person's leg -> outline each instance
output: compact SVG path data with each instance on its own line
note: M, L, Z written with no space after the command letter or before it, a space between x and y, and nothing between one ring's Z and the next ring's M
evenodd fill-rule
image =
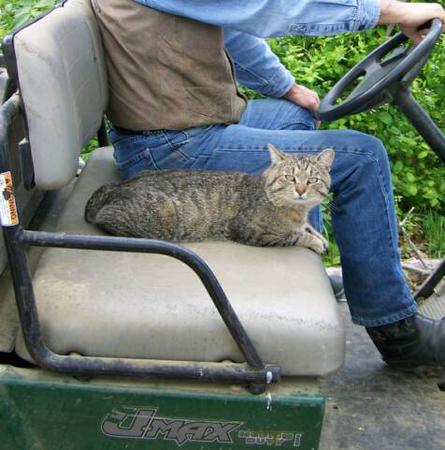
M272 143L288 153L317 153L327 147L334 147L336 158L331 172L333 180L332 187L334 194L333 224L342 257L345 275L345 286L353 320L370 328L395 323L404 323L404 318L413 323L416 305L403 277L400 266L395 218L389 167L386 153L380 141L365 134L345 130L333 131L310 131L312 118L294 114L295 108L283 107L280 117L274 117L265 103L251 102L241 123L236 125L218 125L204 128L181 131L148 133L138 144L139 148L131 155L132 163L127 166L127 171L134 164L139 171L143 159L145 169L181 168L186 169L235 170L257 173L263 170L270 162L267 144ZM445 361L445 327L427 324L435 333L415 332L416 336L428 335L427 344L423 341L412 346L417 354L420 343L424 351L425 345L431 350L428 358L436 360L438 355ZM118 162L126 157L126 146L131 149L131 143L124 140L124 145L115 145ZM304 128L308 131L293 130L293 126ZM297 120L289 121L289 117Z
M309 113L285 101L251 101L240 123L227 126L220 125L199 130L195 129L168 133L160 132L148 134L145 138L123 138L131 146L136 142L139 147L136 153L123 158L118 155L118 164L125 164L130 160L133 168L140 170L141 160L147 164L144 168L174 168L243 171L250 173L259 173L270 164L267 144L272 143L285 152L315 154L328 147L333 147L336 156L331 172L334 197L332 218L335 235L341 253L345 290L354 322L366 326L384 325L411 316L416 310L416 305L404 279L400 266L396 225L388 160L383 145L376 138L360 133L346 130L326 131L314 131L315 122ZM120 144L118 140L116 147L117 152Z
M341 253L345 290L354 322L368 327L388 324L415 314L416 306L405 280L400 265L396 224L392 195L389 166L386 153L380 141L370 136L346 130L330 131L258 130L239 125L234 125L226 128L221 134L216 147L199 156L192 167L210 170L237 170L259 173L270 163L266 144L272 143L285 152L315 154L328 147L332 147L335 152L335 160L331 170L332 190L334 194L332 218L335 236Z

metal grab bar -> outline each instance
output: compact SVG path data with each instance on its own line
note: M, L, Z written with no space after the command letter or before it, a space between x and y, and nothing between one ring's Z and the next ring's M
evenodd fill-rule
M280 367L273 365L265 365L255 348L217 279L205 261L192 251L178 245L166 241L108 236L73 235L25 230L20 224L11 227L2 226L13 280L17 304L26 345L31 356L41 367L58 372L84 376L99 375L115 375L152 378L179 378L248 383L251 393L263 393L267 384L278 381L280 376ZM90 357L73 355L67 356L54 353L45 344L42 335L33 287L25 252L28 245L43 247L83 249L162 254L175 258L189 266L197 275L205 287L224 322L246 360L245 364L227 363L205 363L189 361L164 361L144 359ZM7 137L9 128L19 110L20 97L15 94L0 107L0 172L8 172L10 167L8 153Z

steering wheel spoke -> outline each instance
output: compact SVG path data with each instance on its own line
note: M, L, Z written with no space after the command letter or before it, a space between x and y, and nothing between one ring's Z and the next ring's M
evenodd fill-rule
M384 55L378 59L379 64L383 67L389 65L394 66L392 65L398 64L398 62L402 59L407 56L408 52L411 50L408 46L401 45L397 47L391 52L389 52Z

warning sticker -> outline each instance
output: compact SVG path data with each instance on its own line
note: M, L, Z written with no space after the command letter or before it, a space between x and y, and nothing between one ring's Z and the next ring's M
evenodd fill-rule
M16 204L13 189L12 179L11 172L8 171L0 174L0 220L2 226L13 226L18 224L18 216Z

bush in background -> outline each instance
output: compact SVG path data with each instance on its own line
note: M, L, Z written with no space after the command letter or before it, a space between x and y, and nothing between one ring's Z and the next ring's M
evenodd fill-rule
M55 0L0 0L0 38L2 38L13 29L18 27L24 24L37 15L51 8L56 2Z

